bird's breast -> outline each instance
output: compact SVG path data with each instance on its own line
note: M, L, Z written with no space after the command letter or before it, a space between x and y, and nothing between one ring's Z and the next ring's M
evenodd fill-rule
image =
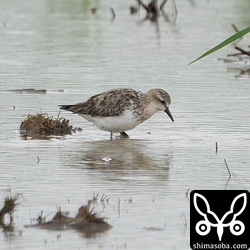
M134 128L140 124L143 120L137 118L131 111L127 110L125 110L122 114L118 116L100 117L91 117L92 119L93 124L97 127L102 130L116 132L121 132L133 129Z

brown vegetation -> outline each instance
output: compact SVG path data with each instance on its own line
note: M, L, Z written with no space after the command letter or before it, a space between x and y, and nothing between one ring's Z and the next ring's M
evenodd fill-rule
M11 231L13 227L13 213L15 208L19 203L17 202L19 199L21 195L20 194L16 194L13 196L9 196L5 197L4 205L0 211L0 227L7 231ZM9 222L8 224L5 220L6 215L9 215Z
M28 115L22 122L20 126L20 132L22 136L22 137L26 138L28 137L40 139L41 138L45 138L52 135L61 136L69 134L73 133L71 132L81 131L81 128L73 128L73 126L69 124L69 120L66 119L62 117L55 118L51 117L46 113L39 113L36 115Z
M84 233L85 236L90 236L94 234L103 232L107 230L111 229L112 226L108 223L106 222L104 218L99 217L96 213L93 212L93 208L91 208L93 201L89 200L87 205L85 206L81 206L78 211L77 215L75 217L71 217L59 210L55 215L50 221L46 222L44 218L39 217L38 222L38 224L25 226L28 227L37 227L42 229L59 230L71 229L75 229L80 232Z

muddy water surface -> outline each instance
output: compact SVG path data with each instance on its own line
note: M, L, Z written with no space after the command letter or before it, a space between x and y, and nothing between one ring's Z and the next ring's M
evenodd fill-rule
M240 29L249 26L249 1L243 1L209 1L177 1L178 15L176 25L161 18L158 25L141 20L145 14L142 9L139 16L130 16L128 9L135 1L59 1L27 1L23 3L16 1L4 2L0 22L0 72L1 76L0 85L0 204L9 193L21 193L23 197L14 215L14 228L12 232L0 232L0 249L189 249L189 191L193 189L249 189L250 169L250 120L249 116L250 96L249 75L240 73L243 65L229 66L216 59L234 51L231 46L191 66L186 65L206 50L233 34L231 23L235 23ZM131 87L144 91L154 87L165 88L172 96L171 110L175 120L173 124L165 113L160 113L130 132L130 139L109 141L109 134L98 130L78 116L65 112L60 113L75 126L83 127L83 131L71 135L44 140L23 140L19 134L19 126L24 116L42 111L54 116L58 115L58 104L68 104L84 101L93 94L116 87ZM113 227L110 231L90 237L74 230L53 231L23 227L30 224L42 213L50 219L59 207L74 216L80 206L98 194L96 211L101 213ZM231 171L238 175L228 180L228 173L223 159L226 159ZM111 23L110 6L116 11L116 19ZM169 3L168 13L171 21L174 6ZM29 88L47 91L9 91ZM97 14L93 16L90 10L93 6L98 8ZM246 39L241 42L242 47L249 45ZM218 142L219 150L215 153L215 142Z

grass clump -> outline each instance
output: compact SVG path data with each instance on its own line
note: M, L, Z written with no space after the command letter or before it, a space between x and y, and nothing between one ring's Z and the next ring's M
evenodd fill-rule
M1 227L7 231L11 231L13 227L13 214L15 209L18 204L19 206L18 200L20 199L21 195L22 194L16 194L12 196L6 196L5 198L3 207L0 210L0 227ZM7 222L6 223L5 218L8 214L9 218L9 222Z
M87 205L83 205L79 208L76 216L72 217L68 216L68 212L66 213L62 212L60 208L51 220L47 222L42 216L39 216L38 221L37 219L38 224L30 225L25 226L27 227L37 227L42 229L53 230L59 230L74 229L82 233L86 236L91 236L97 233L101 233L106 231L112 228L112 226L96 213L93 212L92 203L93 205L93 200L89 200Z
M81 131L81 128L73 128L73 127L68 120L63 117L59 117L55 118L50 116L46 113L38 113L35 115L29 115L21 122L20 129L21 135L26 138L27 137L38 138L43 137L47 137L53 135L57 136L61 136L69 134L72 134L72 132Z

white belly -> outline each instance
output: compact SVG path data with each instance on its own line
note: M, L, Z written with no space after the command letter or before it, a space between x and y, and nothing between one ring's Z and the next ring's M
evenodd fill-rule
M87 120L91 122L98 128L101 130L112 132L124 132L132 129L139 125L142 121L138 121L133 115L133 113L129 111L125 111L121 116L115 117L91 117L88 115L80 115L83 117Z

